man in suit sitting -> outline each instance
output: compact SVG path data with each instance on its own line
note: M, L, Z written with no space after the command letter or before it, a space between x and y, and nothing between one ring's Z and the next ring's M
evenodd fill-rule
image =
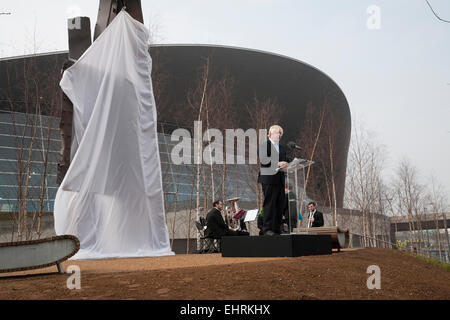
M207 215L206 220L206 224L207 228L205 232L205 236L217 239L223 238L221 237L225 236L248 236L249 234L248 232L231 230L228 226L224 221L221 212L223 208L223 202L220 200L218 200L213 203L213 208Z
M278 124L270 127L267 141L263 142L259 147L259 155L261 166L257 182L261 183L264 197L263 208L263 235L273 235L280 234L280 228L282 220L282 216L284 207L285 194L284 190L285 182L285 173L279 169L287 166L287 161L285 148L279 144L281 138L283 134L283 130Z
M315 202L311 202L308 204L308 208L310 212L309 214L308 227L308 228L313 227L320 227L324 226L324 222L323 215L322 213L316 210L316 204Z

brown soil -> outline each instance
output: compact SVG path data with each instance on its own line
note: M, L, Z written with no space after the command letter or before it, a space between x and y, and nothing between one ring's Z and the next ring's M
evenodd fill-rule
M66 285L69 274L58 274L55 267L18 273L0 274L0 299L104 299L213 300L259 300L338 299L450 299L450 273L441 267L391 249L362 249L345 251L326 256L314 256L290 258L224 258L219 254L189 255L180 255L168 257L83 261L66 261L63 265L65 270L70 265L78 265L81 270L81 290L69 290ZM366 273L369 265L378 265L381 270L381 289L369 290L366 283L370 274Z

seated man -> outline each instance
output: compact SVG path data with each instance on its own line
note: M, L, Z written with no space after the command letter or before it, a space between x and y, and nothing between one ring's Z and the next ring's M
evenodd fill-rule
M221 211L223 208L223 202L220 200L218 200L213 203L213 209L207 214L206 221L207 228L205 234L206 237L216 238L219 239L225 236L248 236L250 233L243 231L235 231L230 229L225 223L222 216Z
M323 215L322 213L316 210L316 203L314 202L310 202L308 205L309 213L308 228L319 227L320 227L324 226L324 222Z

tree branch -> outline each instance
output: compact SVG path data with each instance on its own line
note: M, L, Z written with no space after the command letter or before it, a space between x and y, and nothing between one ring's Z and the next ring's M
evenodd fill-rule
M428 0L426 0L427 3L432 12L438 20L448 23L450 23L450 21L449 20L445 20L439 17L432 7Z

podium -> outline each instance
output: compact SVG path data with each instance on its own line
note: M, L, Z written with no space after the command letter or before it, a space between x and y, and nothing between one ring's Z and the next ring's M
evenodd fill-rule
M332 254L332 237L328 234L311 234L306 232L294 233L294 229L297 228L298 216L306 206L307 199L305 187L305 169L314 163L308 160L296 158L284 168L276 170L283 170L286 174L286 184L289 189L287 200L288 202L288 208L286 220L289 229L283 234L270 236L266 235L260 236L250 236L246 237L238 236L226 236L222 238L221 251L223 257L293 257L313 255L327 255Z
M286 186L288 190L287 196L288 210L288 217L285 217L288 228L287 233L290 234L294 233L294 229L297 228L298 221L306 211L307 201L305 175L305 168L307 168L315 162L304 159L295 158L283 170L286 174Z

